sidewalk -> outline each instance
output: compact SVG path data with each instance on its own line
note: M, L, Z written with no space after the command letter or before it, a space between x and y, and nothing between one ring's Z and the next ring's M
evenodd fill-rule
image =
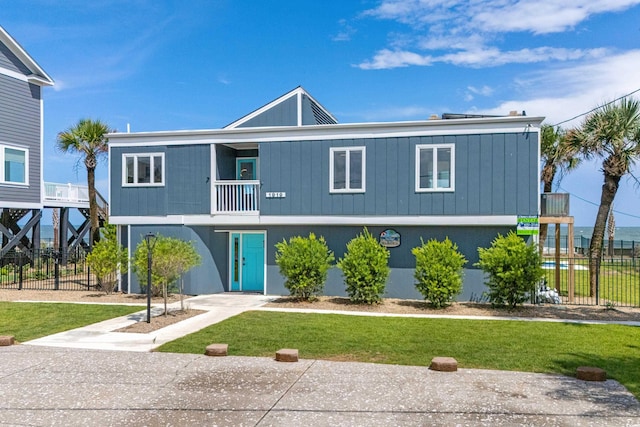
M461 369L456 372L436 372L424 367L313 360L301 360L296 363L277 362L270 358L248 357L208 357L203 355L145 352L103 351L18 345L0 348L0 425L129 426L179 426L202 425L233 426L450 426L454 425L477 426L627 426L640 425L640 403L616 381L587 382L564 376L500 371Z
M485 316L451 316L436 314L401 314L373 313L356 311L300 309L263 307L268 302L279 297L253 294L228 294L227 293L196 296L185 300L185 305L190 308L207 311L201 314L147 334L122 332L112 332L118 329L123 328L146 318L146 308L139 312L130 315L112 319L72 330L36 339L22 344L30 345L105 350L148 352L165 343L197 331L210 325L217 323L248 310L278 311L368 316L474 319L481 320L505 320L594 324L618 324L630 326L640 326L639 321L610 321L509 317ZM152 307L152 315L162 313L163 307ZM168 309L179 309L180 301L168 305Z
M326 361L301 359L298 363L276 362L273 358L235 357L208 357L203 355L150 352L157 346L247 310L273 310L261 307L275 296L215 294L191 298L185 302L190 307L208 312L148 334L112 332L144 318L146 311L8 347L0 347L0 425L50 425L91 426L114 425L141 426L174 425L270 426L289 425L322 426L346 425L374 427L392 425L415 426L430 425L441 426L458 425L493 426L537 425L640 426L640 402L616 381L587 382L564 376L516 372L464 369L449 373L431 371L426 367ZM367 315L374 313L342 312L338 314Z
M185 305L192 309L204 310L208 312L190 318L147 334L120 332L112 332L118 329L123 328L146 318L146 308L140 312L125 316L107 320L102 322L22 343L27 345L86 349L148 352L167 342L171 341L246 311L260 307L276 297L262 295L214 294L194 297L184 301ZM152 307L152 316L161 313L164 308L158 307ZM176 309L180 307L180 301L168 305L168 309Z

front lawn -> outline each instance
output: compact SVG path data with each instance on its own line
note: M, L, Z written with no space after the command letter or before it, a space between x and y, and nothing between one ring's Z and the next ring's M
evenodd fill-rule
M591 325L543 322L352 316L331 314L309 314L253 311L244 313L195 333L161 346L158 351L202 354L206 346L212 343L228 343L230 355L273 357L279 348L298 348L301 358L339 360L427 366L434 356L448 356L456 358L460 367L554 373L574 376L577 367L585 365L601 367L607 371L608 376L624 384L636 397L640 396L640 328L616 325Z
M141 310L142 307L111 305L51 303L1 302L0 303L0 335L13 335L18 342L22 342L87 325L105 320L130 314Z

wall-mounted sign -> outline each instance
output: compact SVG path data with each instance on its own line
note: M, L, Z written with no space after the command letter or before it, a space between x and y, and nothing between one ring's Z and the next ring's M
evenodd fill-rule
M388 229L381 232L380 236L379 241L381 245L388 248L392 248L400 246L401 241L401 237L399 233L392 229Z
M266 192L265 195L266 198L285 198L286 196L286 192Z
M518 216L517 221L517 235L539 235L539 220L538 216Z

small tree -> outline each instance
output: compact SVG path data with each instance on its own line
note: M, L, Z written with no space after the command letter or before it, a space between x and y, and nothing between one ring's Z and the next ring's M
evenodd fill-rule
M152 295L157 296L161 295L164 297L165 315L167 314L167 297L169 286L176 283L180 276L193 267L200 264L201 258L194 247L193 242L189 242L174 238L158 235L152 250ZM142 286L148 286L147 282L148 270L148 248L146 243L143 239L138 245L134 254L133 261L133 265L139 281Z
M345 279L346 290L352 302L371 304L380 302L381 296L384 292L387 279L390 271L388 265L389 251L378 243L365 227L364 232L351 240L347 245L347 251L337 264L342 271Z
M276 263L279 267L281 273L286 279L284 285L290 292L292 296L305 300L315 297L321 293L325 284L328 270L335 258L333 252L329 250L323 237L316 238L315 233L310 233L308 238L298 236L290 238L288 243L284 240L276 244Z
M488 274L488 279L486 283L489 288L488 296L493 306L502 306L507 305L512 308L526 300L526 293L534 291L536 285L544 275L541 265L541 257L535 246L526 244L523 240L512 231L505 237L499 235L492 243L490 248L478 248L480 261L475 264Z
M448 305L462 290L462 283L463 267L467 261L463 255L459 253L457 245L447 238L442 242L432 239L418 247L413 248L412 252L416 258L415 277L417 281L416 288L435 308L442 308Z
M92 252L87 255L87 262L97 279L99 288L106 293L110 294L114 291L117 280L118 272L125 273L128 267L128 254L127 249L120 245L117 238L117 229L115 225L105 224L103 231L103 239L93 245Z

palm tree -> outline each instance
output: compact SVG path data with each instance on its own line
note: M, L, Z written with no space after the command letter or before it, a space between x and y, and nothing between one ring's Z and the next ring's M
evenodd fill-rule
M90 241L92 245L100 239L98 212L98 208L96 199L95 178L95 171L100 157L104 157L109 149L104 135L112 131L107 125L99 120L81 119L76 125L58 134L56 144L58 149L63 152L77 153L81 156L78 162L83 161L87 171L87 178L89 197L89 205L91 229Z
M601 258L605 229L608 216L622 177L631 173L631 167L640 157L640 105L637 100L624 98L618 103L609 103L596 110L587 117L579 128L571 129L566 136L569 143L578 150L588 159L596 157L603 158L602 169L604 177L600 204L597 215L590 245L590 258L589 262L591 297L596 293L596 282L599 272L599 265L597 261Z
M573 147L568 144L565 138L566 132L559 127L554 127L550 125L542 125L541 130L541 159L543 163L540 180L543 184L543 192L548 193L552 192L552 188L557 172L561 172L558 180L558 184L566 173L577 167L581 160L578 156L578 151ZM548 224L540 224L540 247L543 247L547 236Z

